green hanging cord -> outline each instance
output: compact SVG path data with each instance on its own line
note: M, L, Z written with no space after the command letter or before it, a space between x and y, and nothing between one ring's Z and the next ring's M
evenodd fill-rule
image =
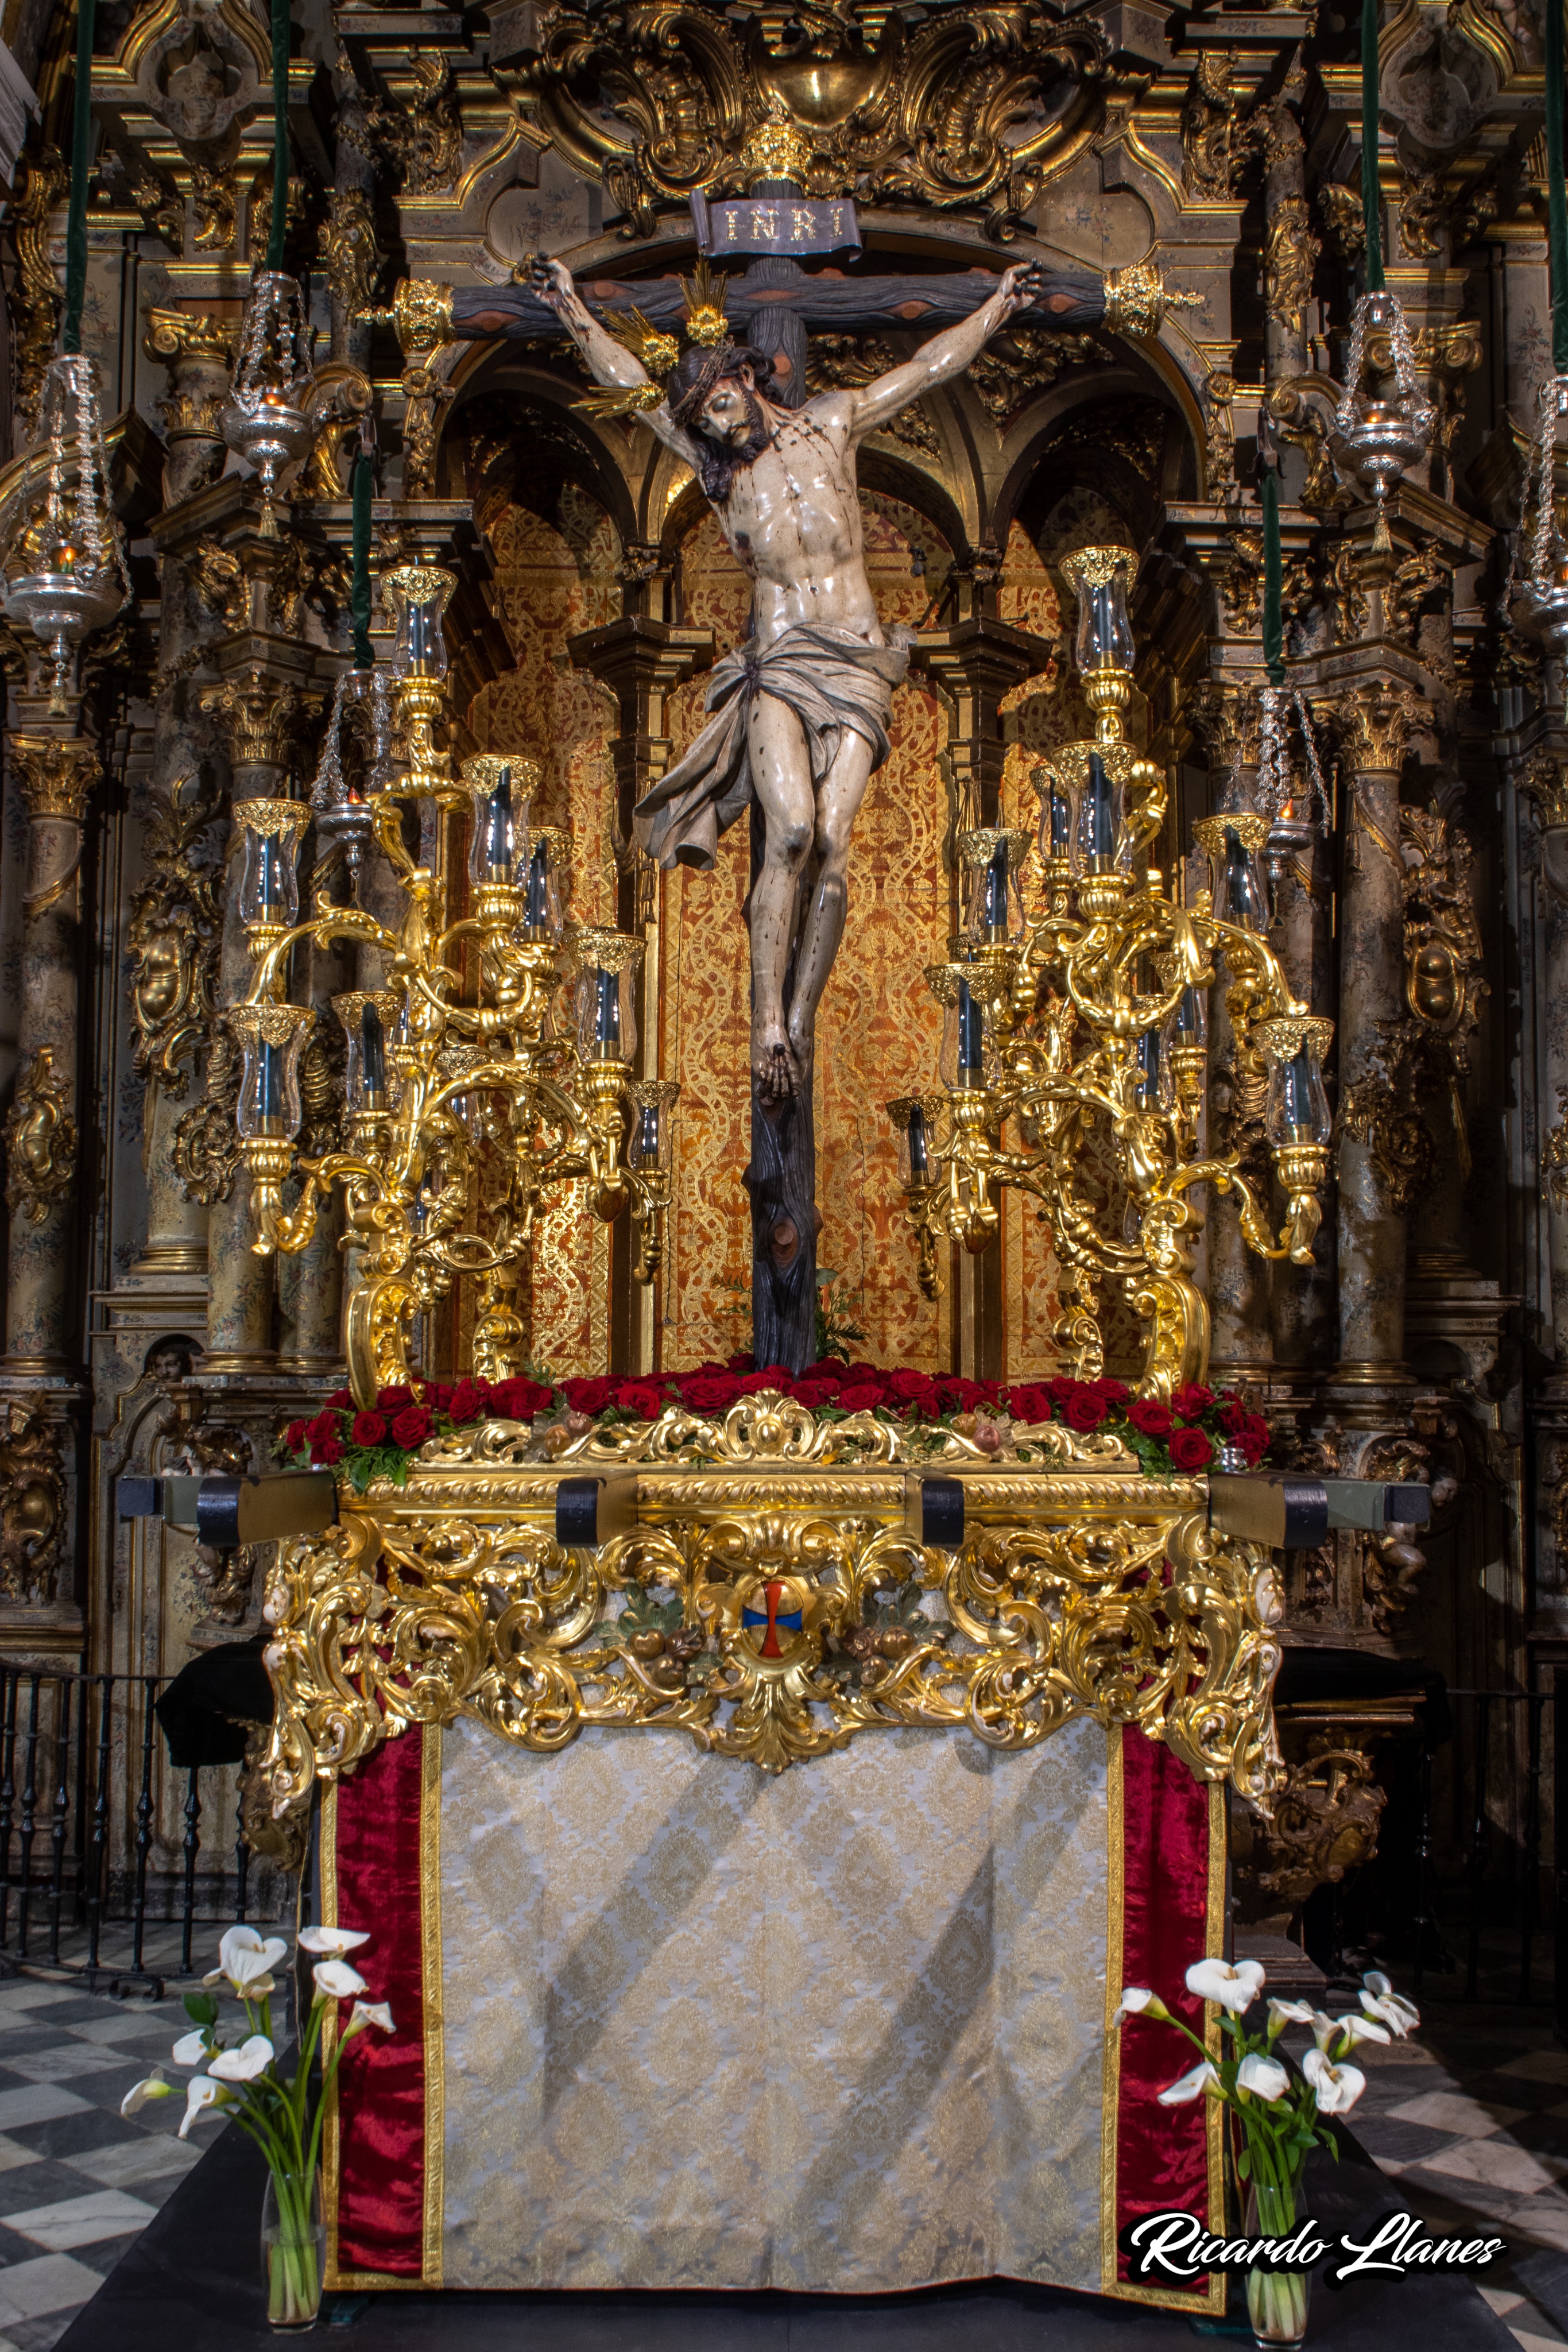
M370 635L371 599L369 562L373 484L372 442L369 447L363 432L355 454L352 474L351 569L350 600L354 667L368 670L374 666L374 651Z
M1380 67L1378 43L1378 0L1363 0L1361 41L1362 61L1362 195L1365 240L1365 287L1368 293L1384 291L1385 280L1381 242L1381 196L1378 166Z
M1545 72L1545 121L1549 221L1549 253L1552 323L1553 366L1556 373L1568 373L1568 200L1564 182L1563 99L1564 78L1563 0L1546 0L1544 52Z
M86 216L88 188L91 160L91 112L90 80L94 30L95 0L78 0L78 20L70 178L67 235L67 271L63 351L69 355L80 352L88 247Z
M289 149L287 116L290 19L289 0L271 0L272 79L275 124L273 191L267 266L269 271L281 271L284 267L289 161Z
M1280 688L1286 682L1283 652L1281 546L1279 514L1278 476L1272 463L1265 463L1262 472L1263 553L1262 647L1270 687Z

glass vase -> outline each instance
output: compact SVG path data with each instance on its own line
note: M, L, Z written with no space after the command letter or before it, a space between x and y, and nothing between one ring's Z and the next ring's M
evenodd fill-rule
M303 2332L314 2326L319 2315L324 2278L326 2233L321 2215L319 2175L282 2174L270 2171L262 2215L261 2252L268 2325L279 2332Z
M1276 2352L1303 2345L1307 2331L1312 2279L1310 2272L1272 2271L1260 2265L1247 2272L1246 2291L1248 2318L1256 2346ZM1287 2239L1296 2226L1299 2179L1281 2188L1253 2183L1249 2186L1245 2230L1248 2238Z

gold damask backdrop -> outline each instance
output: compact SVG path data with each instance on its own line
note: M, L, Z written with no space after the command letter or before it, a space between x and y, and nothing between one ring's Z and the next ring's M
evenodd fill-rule
M958 813L945 751L949 718L937 690L914 669L894 700L891 757L873 780L854 833L847 935L819 1019L816 1115L823 1227L818 1253L872 1360L941 1368L953 1361L952 1283L936 1304L920 1297L884 1101L934 1080L941 1020L922 971L946 955L954 888L944 849ZM743 906L747 882L747 828L741 824L722 839L716 871L662 876L658 987L661 1073L680 1082L675 1192L656 1311L657 1362L669 1368L724 1358L750 1344L750 1226L743 1174L748 1157L748 973ZM517 666L479 691L467 716L476 749L524 751L543 764L540 815L571 835L570 911L581 921L614 920L613 705L608 693L570 659L568 639L618 616L621 539L605 507L573 479L540 490L537 479L488 526L497 572L496 602ZM1054 501L1032 537L1015 520L1004 548L999 614L1052 648L1006 703L1005 821L1032 825L1036 806L1029 772L1044 750L1092 730L1092 714L1062 680L1063 588L1054 568L1072 547L1132 534L1104 498L1080 486ZM608 1252L605 1229L570 1199L545 1219L532 1266L531 1358L558 1375L600 1371L606 1364ZM955 551L919 507L883 490L862 489L869 574L883 627L939 624ZM1061 1301L1050 1239L1030 1204L1008 1194L1004 1208L1004 1367L1009 1378L1051 1371L1057 1360L1051 1334ZM749 585L708 512L697 510L678 548L680 618L712 628L722 650L744 635ZM668 724L677 757L703 725L706 678L696 677L673 698Z

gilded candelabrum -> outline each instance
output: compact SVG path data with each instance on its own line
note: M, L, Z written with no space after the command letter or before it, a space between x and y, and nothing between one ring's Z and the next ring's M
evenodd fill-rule
M1214 887L1182 906L1137 856L1160 832L1166 808L1164 773L1124 741L1122 715L1132 690L1133 642L1124 603L1134 559L1124 548L1086 548L1062 565L1080 595L1079 666L1096 719L1095 738L1055 751L1033 776L1040 803L1037 861L1028 832L976 828L957 840L967 922L946 961L925 975L946 1013L940 1088L888 1104L901 1134L902 1175L926 1296L938 1287L940 1242L980 1252L998 1233L1001 1191L1009 1186L1040 1202L1070 1297L1055 1334L1070 1368L1089 1378L1103 1370L1100 1294L1118 1287L1151 1328L1140 1387L1156 1396L1205 1373L1208 1345L1207 1305L1192 1279L1198 1214L1189 1195L1202 1182L1239 1195L1242 1233L1260 1256L1311 1262L1331 1129L1320 1067L1333 1028L1295 999L1264 936L1270 912L1259 856L1270 821L1244 810L1203 820L1197 831L1214 869ZM1277 1237L1240 1159L1200 1152L1198 1129L1207 1080L1207 996L1220 956L1226 964L1238 1072L1267 1102L1265 1128L1288 1205Z
M488 754L465 761L460 784L436 742L447 668L440 620L453 576L427 566L405 566L385 577L399 614L392 677L406 764L390 785L367 790L374 836L408 899L401 929L320 893L308 918L299 920L295 861L305 803L256 802L235 808L246 839L240 906L256 966L250 992L227 1016L246 1057L237 1118L261 1254L301 1252L311 1240L323 1198L342 1186L350 1272L345 1337L352 1391L361 1405L411 1377L411 1328L463 1275L477 1284L472 1368L490 1379L518 1372L527 1328L513 1305L538 1212L564 1189L580 1183L593 1214L607 1222L628 1210L639 1230L633 1272L645 1282L657 1273L670 1188L670 1126L676 1087L632 1077L639 942L612 929L562 926L557 889L564 837L528 821L540 771L530 760ZM333 1000L348 1042L343 1149L298 1159L299 1058L314 1015L285 1001L290 950L301 940L352 940L384 961L382 983ZM434 863L417 863L403 843L404 801L472 811L467 914L442 926L450 893L439 825ZM559 1032L551 1012L568 973L574 980L570 1033ZM298 1200L285 1207L284 1186L298 1176Z

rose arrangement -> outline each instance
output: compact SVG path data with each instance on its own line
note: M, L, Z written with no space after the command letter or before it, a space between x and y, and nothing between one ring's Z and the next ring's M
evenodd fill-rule
M480 1378L382 1390L372 1410L359 1412L347 1390L331 1395L316 1417L289 1423L277 1452L298 1465L339 1467L358 1492L380 1476L405 1485L410 1459L429 1438L486 1419L564 1428L568 1435L584 1434L590 1426L654 1421L672 1405L706 1419L718 1419L747 1396L772 1391L827 1423L868 1413L937 1441L950 1428L972 1438L982 1451L1028 1463L1040 1449L1028 1436L1053 1421L1085 1436L1103 1430L1120 1438L1151 1475L1193 1475L1209 1468L1223 1447L1233 1448L1255 1466L1270 1444L1270 1427L1233 1392L1188 1382L1165 1402L1137 1396L1113 1377L1083 1381L1066 1376L1007 1384L825 1358L798 1376L739 1355L678 1374L489 1381Z
M279 2073L271 2011L277 1966L288 1953L285 1938L263 1937L248 1926L235 1926L221 1938L218 1968L204 1978L203 1992L184 1995L184 2006L194 2029L172 2045L172 2063L192 2072L179 2137L205 2116L230 2115L264 2150L270 2171L268 2210L263 2231L270 2324L278 2328L301 2327L313 2321L322 2293L323 2234L319 2221L318 2170L323 2107L344 2051L371 2025L389 2034L395 2029L389 2006L354 1999L352 2010L324 2063L319 2097L310 2102L309 2079L328 2006L369 1991L366 1981L344 1957L371 1941L366 1933L335 1927L302 1929L298 1945L314 1957L314 1994L290 2079ZM157 2072L133 2085L120 2103L127 2118L151 2101L178 2095L178 2089ZM218 1993L226 1991L240 2001L245 2014L245 2039L225 2044L218 2037Z
M1365 2088L1365 2074L1344 2060L1355 2045L1402 2040L1419 2021L1418 2011L1377 1971L1364 1976L1360 2011L1333 2018L1304 2002L1269 1998L1263 2032L1244 2031L1241 2018L1264 1993L1266 1971L1257 1961L1209 1959L1186 1969L1187 1992L1216 2008L1228 2049L1216 2064L1201 2039L1149 1989L1124 1988L1113 2023L1141 2018L1172 2025L1196 2046L1199 2062L1156 2095L1160 2105L1174 2107L1208 2095L1231 2111L1235 2172L1249 2197L1248 2235L1284 2241L1294 2227L1307 2155L1319 2144L1338 2160L1337 2142L1319 2119L1349 2114ZM1310 2273L1259 2266L1247 2273L1248 2316L1259 2345L1297 2346L1305 2333ZM1274 2052L1287 2025L1310 2025L1314 2040L1294 2078Z

